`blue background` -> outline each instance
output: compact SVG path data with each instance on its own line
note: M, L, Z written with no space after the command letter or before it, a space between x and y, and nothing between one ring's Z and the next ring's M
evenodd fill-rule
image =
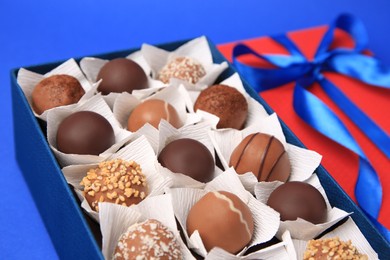
M56 259L57 255L46 232L26 185L14 159L12 117L9 76L9 72L12 68L119 50L140 46L144 42L153 44L190 38L207 34L216 44L311 27L329 23L340 13L349 12L358 16L364 21L368 30L371 50L386 63L390 65L390 35L389 31L390 21L390 2L385 0L368 1L358 0L285 1L279 0L267 1L263 0L239 1L228 0L208 1L139 1L121 0L105 1L101 0L69 1L20 1L0 0L0 139L0 178L0 259Z

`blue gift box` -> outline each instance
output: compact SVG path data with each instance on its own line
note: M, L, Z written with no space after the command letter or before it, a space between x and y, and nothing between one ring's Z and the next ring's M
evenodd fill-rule
M16 158L35 201L59 257L66 259L103 259L100 249L99 232L98 225L84 215L75 196L67 183L53 154L50 149L46 140L46 124L35 117L17 81L18 68L11 71L11 78ZM373 248L378 254L380 259L390 259L390 245L373 226L362 212L352 201L321 165L316 171L332 205L348 212L353 212L352 217ZM288 142L296 146L305 147L285 124L281 122L282 128ZM57 67L62 62L43 64L43 65L28 67L26 69L43 74ZM268 113L274 112L243 79L245 89L250 95L264 106ZM137 50L128 50L93 56L105 59L111 59L119 57L124 57ZM226 60L211 41L209 43L215 63L220 63ZM174 50L187 41L177 42L159 45L159 47L168 50ZM229 67L216 81L219 82L236 72L233 67Z

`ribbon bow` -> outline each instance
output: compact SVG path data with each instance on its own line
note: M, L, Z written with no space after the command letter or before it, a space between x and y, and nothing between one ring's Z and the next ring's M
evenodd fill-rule
M270 38L285 47L291 55L260 55L245 45L241 44L236 45L233 50L233 63L238 70L258 92L277 87L296 80L294 91L293 104L295 111L304 121L329 138L344 146L359 156L359 165L358 178L355 188L356 201L386 238L390 241L390 232L376 220L381 207L382 199L382 187L378 176L367 157L339 118L322 101L305 89L313 83L318 82L325 92L346 114L365 135L389 158L390 154L390 137L373 121L341 92L336 86L324 77L322 71L333 71L356 79L376 87L390 89L390 67L385 66L374 58L361 53L367 46L368 39L363 22L351 15L345 14L339 16L334 23L330 25L323 37L312 61L307 60L291 40L285 34ZM354 48L341 48L329 49L334 37L334 32L336 28L343 30L353 38L355 43ZM250 54L275 66L271 69L248 66L238 61L238 56Z

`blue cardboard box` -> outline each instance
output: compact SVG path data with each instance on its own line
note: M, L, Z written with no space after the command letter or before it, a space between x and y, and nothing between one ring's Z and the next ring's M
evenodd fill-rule
M16 154L16 158L35 201L59 257L66 259L103 259L99 246L101 242L97 225L83 214L76 197L68 185L52 152L46 140L46 123L34 117L33 113L17 81L18 68L11 71L11 78ZM353 212L352 217L381 259L390 259L390 245L374 227L360 210L326 171L321 165L316 171L332 205L348 212ZM282 128L288 142L296 146L305 147L282 121ZM58 66L61 62L29 67L26 69L43 74ZM274 112L243 79L245 89L250 95L264 106L268 113ZM137 50L128 50L93 56L105 59L111 59L119 57L124 57ZM213 43L209 41L215 64L226 60ZM187 41L177 42L159 45L159 47L170 51L175 49ZM233 67L229 67L217 80L219 82L236 72Z

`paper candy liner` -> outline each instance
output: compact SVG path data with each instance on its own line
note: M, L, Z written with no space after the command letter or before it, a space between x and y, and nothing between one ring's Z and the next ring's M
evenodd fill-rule
M163 194L165 189L172 185L172 180L158 173L156 166L157 160L153 149L144 136L141 136L127 145L105 160L122 159L128 161L134 161L140 165L143 173L145 175L148 186L148 193L147 197L152 197L158 195ZM95 164L81 165L71 165L62 169L64 175L68 183L74 187L82 203L81 205L94 219L98 221L98 213L91 209L88 203L83 196L82 192L84 188L80 183L90 169L97 168L99 163L93 163Z
M140 104L144 101L151 99L157 99L162 100L168 103L175 108L179 116L182 125L188 125L196 123L200 121L200 117L195 114L191 114L187 113L185 101L182 93L186 92L185 87L181 85L179 86L172 86L160 89L160 90L142 100L126 92L122 93L117 97L113 106L113 112L115 117L119 121L123 128L127 129L128 119L132 111Z
M83 164L96 163L101 161L113 154L115 152L131 138L131 133L121 128L121 127L108 106L103 99L100 94L99 94L76 106L58 108L49 112L47 116L47 136L48 142L59 163L63 167L68 165ZM57 130L60 124L65 118L78 111L92 111L97 113L106 118L113 128L115 136L115 144L99 155L89 155L67 154L57 150L56 138Z
M41 80L50 76L54 75L63 74L72 76L76 78L80 83L86 94L85 93L78 103L81 103L87 99L91 97L89 90L94 86L87 80L74 59L70 59L56 68L49 72L43 75L21 68L18 72L17 81L25 95L35 116L45 121L47 120L47 115L49 111L59 108L59 107L54 108L44 111L40 116L33 110L32 103L32 94L35 87ZM74 104L64 106L60 107L71 107L76 105Z
M187 242L188 246L198 254L204 257L208 254L197 231L192 234L188 234L186 230L186 222L189 211L196 202L207 193L211 191L227 191L235 194L245 203L246 203L251 210L254 222L254 234L248 246L249 247L268 241L276 234L279 224L279 214L274 210L255 199L250 193L245 190L237 176L234 169L230 168L205 185L204 189L182 188L173 188L169 189L168 193L172 194L173 206L176 216L183 229ZM224 255L227 259L233 255L225 252ZM238 255L242 255L246 251L245 247Z
M103 240L102 251L105 259L111 259L120 236L131 226L149 219L155 219L159 221L171 230L174 234L181 247L181 251L183 255L183 259L195 259L190 252L182 240L179 233L176 223L172 206L171 196L168 194L162 195L147 198L136 206L126 207L110 203L99 203L100 210L99 215L101 221L100 224Z
M186 125L179 129L175 128L166 121L162 120L159 126L159 143L158 148L157 155L159 155L162 149L172 141L184 138L189 138L198 141L207 147L213 157L215 163L215 156L214 147L211 141L208 133L211 129L210 125L206 122L202 122L198 124L192 125ZM175 173L164 167L158 164L158 169L160 173L168 176L173 179L173 187L184 187L201 188L205 186L205 184L185 175L181 173ZM219 168L215 166L213 178L217 176L223 172Z
M220 64L214 64L213 61L212 56L206 37L202 36L184 44L175 50L170 52L148 44L143 44L141 50L143 56L151 69L152 77L156 80L159 72L168 62L177 57L189 57L194 59L200 63L203 67L205 69L206 75L199 80L195 85L182 80L176 79L171 79L170 83L174 85L178 84L182 84L189 89L202 89L213 84L218 77L228 66L227 62L223 62Z
M296 239L307 240L312 239L320 234L346 217L351 214L344 211L335 207L332 208L328 200L325 192L316 174L312 174L314 175L305 181L305 182L315 187L321 193L324 198L328 208L327 219L325 223L319 224L314 224L300 218L294 221L281 221L277 236L279 238L286 230L290 231L292 238ZM260 182L256 184L255 189L255 194L257 199L262 202L266 204L271 193L278 187L284 183L276 181L274 182Z
M321 238L330 238L339 237L341 241L345 241L351 240L353 246L355 246L361 254L366 254L370 260L379 259L377 254L366 239L350 216L347 221L332 231L322 236ZM305 252L308 241L302 240L292 239L296 250L298 260L299 259L303 259L304 252Z
M214 259L241 260L260 259L268 260L272 259L277 260L297 260L294 245L292 240L288 231L286 231L282 236L282 241L276 244L257 251L244 256L240 256L232 255L220 248L216 248L212 249L206 257L207 260Z
M89 57L85 57L80 61L80 65L81 69L84 73L89 81L89 82L93 83L97 81L97 77L100 70L109 60L106 60L98 58ZM161 81L155 80L150 77L151 70L147 63L143 57L140 51L137 51L127 56L126 58L131 60L135 62L142 67L147 77L148 81L148 87L153 88L160 87L164 85Z

